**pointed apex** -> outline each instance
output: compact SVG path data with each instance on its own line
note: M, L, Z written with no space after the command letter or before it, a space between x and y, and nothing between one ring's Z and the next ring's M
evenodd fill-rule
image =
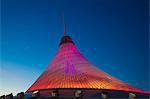
M67 28L65 22L64 24L64 36L68 35L67 34Z
M70 43L74 44L74 43L71 38L72 37L66 35L62 37L60 42L59 46L63 44Z
M64 36L67 36L67 26L65 21L64 14L62 14L62 20L64 28Z

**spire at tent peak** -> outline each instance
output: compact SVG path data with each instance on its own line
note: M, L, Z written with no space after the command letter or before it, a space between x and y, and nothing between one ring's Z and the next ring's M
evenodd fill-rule
M62 12L62 20L64 28L64 30L63 37L62 37L59 45L66 44L66 43L70 43L74 44L74 43L71 38L71 37L67 35L67 25L64 18L64 14Z
M62 14L62 19L64 27L64 36L67 36L67 26L65 21L64 14Z
M64 36L68 35L67 34L67 28L65 22L64 24Z

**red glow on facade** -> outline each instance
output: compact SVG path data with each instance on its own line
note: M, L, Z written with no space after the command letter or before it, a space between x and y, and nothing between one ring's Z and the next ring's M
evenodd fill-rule
M77 88L96 89L100 89L117 90L130 91L134 92L147 93L147 91L145 91L142 89L135 87L116 78L106 73L99 69L85 58L76 47L74 43L72 41L70 37L64 37L65 39L61 42L58 50L56 54L51 62L46 69L35 82L27 91L28 92L45 89L62 88Z

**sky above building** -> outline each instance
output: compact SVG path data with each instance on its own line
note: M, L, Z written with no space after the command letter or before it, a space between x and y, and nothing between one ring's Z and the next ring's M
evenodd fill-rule
M148 51L148 0L1 0L1 36L0 71L0 95L12 93L16 94L16 93L27 90L44 70L53 58L57 51L60 40L63 35L64 29L62 17L63 13L67 24L67 34L71 36L76 45L82 54L91 62L97 66L97 67L111 75L131 84L135 86L149 90L149 82L148 76L149 72Z

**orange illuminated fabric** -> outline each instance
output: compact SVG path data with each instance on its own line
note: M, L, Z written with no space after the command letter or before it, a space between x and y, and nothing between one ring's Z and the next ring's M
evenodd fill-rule
M31 92L37 90L47 89L60 88L77 88L96 89L100 89L117 90L130 91L134 92L147 93L143 89L137 88L116 78L110 75L99 69L94 65L87 60L79 51L76 47L74 43L72 42L62 41L56 54L51 62L46 69L35 82L27 91L27 92ZM72 41L71 38L69 39Z

